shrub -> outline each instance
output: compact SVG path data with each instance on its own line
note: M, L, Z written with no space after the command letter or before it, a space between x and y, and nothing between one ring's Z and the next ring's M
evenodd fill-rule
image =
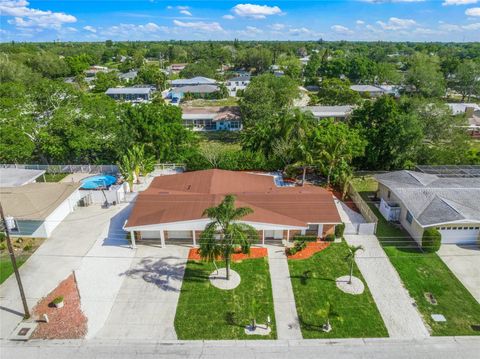
M309 235L295 235L293 238L294 241L301 240L299 241L312 242L317 241L317 236Z
M296 248L297 252L305 249L306 247L306 242L302 240L296 240L294 243L294 248Z
M55 298L54 298L52 302L54 304L58 304L64 301L64 297L63 296L59 296Z
M2 251L6 249L7 248L6 243L2 243L4 242L0 243L0 250L2 250Z
M422 238L422 247L423 251L430 253L433 253L438 251L440 247L441 243L441 234L437 229L433 228L429 228L424 231Z
M4 232L0 232L0 242L3 242L6 238L6 236Z
M25 251L30 251L32 249L32 245L30 244L26 244L23 249Z
M328 234L327 234L324 239L325 241L329 242L333 242L335 239L335 235L332 233Z
M293 255L297 253L297 251L296 247L290 247L292 248L287 248L287 254L289 255Z
M346 224L342 223L335 226L335 237L338 238L344 237L343 236L345 228L345 225Z

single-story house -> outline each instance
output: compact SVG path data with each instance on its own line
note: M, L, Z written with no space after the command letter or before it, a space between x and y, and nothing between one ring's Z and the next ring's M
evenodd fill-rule
M219 91L219 87L215 84L211 85L192 85L177 87L172 88L167 96L168 98L175 99L182 99L186 93L190 93L196 95L200 97L206 96L215 92Z
M371 97L378 97L387 94L395 96L399 95L398 89L396 87L387 85L352 85L351 84L350 89L363 95L368 95Z
M37 179L45 174L45 170L24 169L16 168L0 168L0 187L16 187L25 185L31 183L35 183Z
M59 183L31 183L17 187L4 187L0 188L0 200L2 204L6 219L7 225L11 235L17 237L29 237L48 238L61 221L76 208L81 197L80 189L81 183Z
M235 131L240 130L242 126L240 112L239 108L235 106L230 107L226 106L224 107L182 107L182 117L184 125L195 131L218 131L222 130L231 131Z
M171 82L171 86L175 88L178 87L190 86L207 85L216 85L216 80L200 76L199 76L188 79L180 79L172 80Z
M85 77L94 77L99 73L101 72L106 73L110 71L110 70L108 67L96 65L94 65L89 68L90 69L84 70Z
M336 120L342 121L346 119L352 112L355 106L347 105L343 105L341 106L307 106L300 108L304 111L309 111L318 119L329 118L333 118Z
M158 177L153 180L149 188L139 194L129 217L124 226L125 230L130 232L133 247L137 241L146 240L157 241L163 246L168 242L172 243L184 241L196 245L204 228L211 220L203 215L204 209L218 205L228 193L236 196L236 206L252 208L253 212L240 221L253 226L258 231L261 242L268 240L288 241L296 234L310 234L321 237L334 231L335 225L341 222L332 194L323 188L311 185L300 187L277 186L273 176L263 174L212 169Z
M171 73L178 73L184 69L188 64L186 63L175 63L177 64L172 64L169 66L168 67L168 71Z
M475 103L447 103L447 105L451 110L453 115L457 116L465 114L468 123L465 127L469 134L473 137L480 137L480 105Z
M119 79L128 83L136 79L137 75L138 75L138 71L134 70L132 70L125 73L119 73L118 76Z
M249 85L251 80L251 76L249 74L247 75L243 75L234 77L226 81L226 86L229 92L230 97L231 96L236 96L237 90L245 90L248 85Z
M147 86L143 87L128 87L114 88L110 88L104 93L115 100L120 100L136 102L139 101L148 101L152 99L152 95L155 90L152 86Z
M480 178L440 177L436 175L404 170L375 175L379 185L377 196L380 197L380 212L387 220L399 222L420 245L425 228L433 227L439 230L442 236L442 243L455 244L475 243L479 239L480 233Z

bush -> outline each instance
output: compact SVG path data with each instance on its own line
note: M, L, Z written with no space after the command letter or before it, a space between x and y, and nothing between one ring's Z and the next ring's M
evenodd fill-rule
M64 297L63 296L59 296L57 297L54 299L53 299L52 303L54 304L58 304L64 301Z
M429 253L433 253L438 251L441 245L441 234L437 229L433 228L429 228L424 231L422 238L422 247L423 251Z
M311 235L295 235L293 238L294 241L314 242L317 241L317 236Z
M342 223L335 226L335 237L338 238L344 237L343 236L345 228L345 225L346 224Z
M289 255L293 255L297 253L298 252L296 248L297 247L290 247L292 248L287 248L287 254Z
M335 239L335 234L329 233L331 234L327 234L324 239L325 241L329 242L333 242Z
M305 249L306 247L306 242L302 240L296 240L294 243L294 248L296 248L297 252Z

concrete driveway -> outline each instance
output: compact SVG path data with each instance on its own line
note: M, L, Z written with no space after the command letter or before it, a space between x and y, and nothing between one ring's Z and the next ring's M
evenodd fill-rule
M30 309L43 297L53 290L57 285L74 271L80 268L84 258L98 239L103 241L105 232L110 226L112 218L125 209L126 203L106 209L96 206L79 208L65 218L57 227L50 238L45 241L20 269L20 273ZM15 276L11 275L0 287L0 338L7 338L22 319L23 311Z
M437 253L444 262L455 275L480 304L480 247L477 245L464 245L444 244Z
M130 268L122 274L123 282L107 320L103 328L95 338L103 339L132 340L136 339L147 340L173 340L177 339L174 327L174 320L184 273L188 255L189 247L170 245L164 248L140 245L137 249Z

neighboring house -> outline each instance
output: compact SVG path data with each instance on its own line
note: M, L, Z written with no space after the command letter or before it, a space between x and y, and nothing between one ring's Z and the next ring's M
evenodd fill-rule
M473 103L447 103L447 105L451 110L454 115L462 115L464 114L468 122L468 123L465 127L468 132L471 136L476 138L480 138L480 105Z
M151 100L153 93L155 89L151 86L147 86L143 87L130 87L114 88L110 88L104 93L115 100L121 100L135 102L140 102L147 101Z
M300 108L304 111L310 111L317 119L330 118L334 118L335 120L342 121L346 119L353 111L354 107L349 105L344 105L340 106L307 106Z
M81 197L79 190L81 183L30 183L25 185L16 187L4 187L0 188L0 200L2 204L6 219L7 225L11 235L17 237L29 237L48 238L61 221L76 208Z
M106 73L110 71L107 67L95 65L93 67L92 65L89 69L85 70L84 71L85 76L88 77L94 77L99 73L101 72Z
M373 97L378 97L387 94L395 96L399 96L399 93L397 88L393 86L387 85L352 85L351 84L350 89L361 94L361 95Z
M310 60L310 56L307 55L307 56L302 57L299 59L303 66L306 66Z
M411 171L397 171L374 176L379 183L378 194L380 198L380 212L387 220L399 222L420 245L424 229L432 227L437 228L442 236L442 243L457 244L474 243L479 239L480 231L480 178L451 178Z
M238 107L232 107L202 107L194 108L182 107L182 117L184 125L195 131L218 131L222 130L231 131L236 131L240 130L242 126L240 112Z
M137 240L147 240L158 241L163 247L167 241L172 243L186 241L195 245L205 227L211 220L203 215L205 209L219 204L228 193L236 196L236 205L250 208L254 211L240 221L251 225L258 230L260 241L268 239L289 241L295 234L306 233L321 237L334 231L335 225L342 222L335 205L332 194L323 188L311 185L300 187L277 187L274 177L269 175L213 169L158 177L154 178L149 188L139 194L124 229L130 232L133 246Z
M249 85L251 80L251 76L249 75L242 75L230 79L226 81L226 86L229 92L229 96L236 96L237 90L245 90L248 85Z
M174 73L178 73L184 69L188 64L186 63L179 63L177 64L171 64L167 69L170 74Z
M0 187L17 187L36 182L37 178L45 174L45 170L33 170L29 169L9 168L0 168Z
M138 74L138 71L134 70L131 70L131 71L124 73L122 73L118 74L118 78L123 81L128 83L135 80Z
M198 97L205 97L220 90L219 86L212 84L214 85L208 84L210 85L193 85L181 86L173 88L170 91L168 98L175 99L182 99L188 93L195 95Z
M184 87L189 86L210 85L216 85L216 80L204 77L199 76L188 79L180 79L172 80L171 83L172 88Z

